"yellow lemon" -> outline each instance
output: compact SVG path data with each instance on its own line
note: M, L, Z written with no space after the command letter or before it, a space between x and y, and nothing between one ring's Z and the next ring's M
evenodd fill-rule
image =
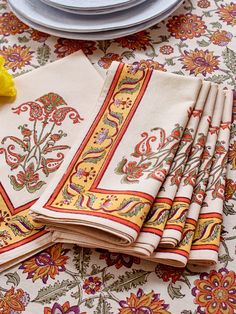
M5 61L3 57L0 56L0 96L13 97L17 96L16 95L16 90L12 76L8 73L4 66Z

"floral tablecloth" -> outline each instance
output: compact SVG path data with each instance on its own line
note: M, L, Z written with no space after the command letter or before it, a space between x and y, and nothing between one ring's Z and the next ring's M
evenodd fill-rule
M82 313L157 314L178 313L185 314L203 313L230 314L236 313L236 249L235 245L236 233L236 152L236 110L235 113L235 122L232 126L232 133L229 157L227 186L224 209L224 226L222 230L222 241L218 263L216 267L197 273L190 269L177 269L159 265L133 257L97 250L83 249L77 246L70 246L58 244L35 256L0 275L0 314L17 314L21 313L32 314L75 314ZM234 51L236 47L236 3L229 0L197 0L185 1L184 5L165 21L147 30L134 35L110 41L77 41L53 37L31 29L19 21L9 10L4 0L0 0L0 54L6 58L6 65L15 76L19 75L69 54L81 48L104 77L113 59L131 63L139 61L145 65L164 71L168 71L184 75L198 76L210 81L223 84L230 89L235 88L236 62L236 55ZM0 226L3 214L0 207Z

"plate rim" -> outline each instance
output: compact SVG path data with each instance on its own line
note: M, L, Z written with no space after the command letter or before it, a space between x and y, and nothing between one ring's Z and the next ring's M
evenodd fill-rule
M128 3L121 7L115 7L107 8L107 10L104 8L100 10L96 9L92 10L74 9L64 6L57 6L47 1L49 0L39 0L42 2L49 6L50 6L56 9L64 11L68 13L82 15L95 15L110 14L124 10L126 10L138 5L139 5L146 1L147 0L136 0L131 2L130 4Z
M135 2L135 0L121 0L117 3L112 4L114 5L105 4L101 6L101 1L101 0L100 1L100 5L98 6L91 6L88 8L87 6L83 6L79 7L80 8L86 10L104 8L109 8L113 7L122 6L130 2ZM70 5L66 5L62 2L65 2L65 0L46 0L47 2L52 3L58 6L63 6L73 8L78 8L78 7L79 6ZM86 2L92 1L96 1L94 0L86 0ZM106 1L107 0L102 0L102 1Z
M149 21L151 25L147 26L146 27L147 22L139 25L140 26L141 26L139 30L135 31L133 29L134 27L127 28L126 30L130 30L132 29L133 30L123 35L119 34L115 34L111 37L96 38L96 36L104 36L104 34L112 32L114 33L119 31L121 30L116 30L100 32L96 32L94 38L81 38L88 35L88 33L71 33L65 32L58 30L51 29L40 25L31 21L25 17L21 17L23 16L19 13L15 12L15 9L11 8L14 14L21 20L32 28L51 35L54 36L61 38L76 40L101 41L99 40L110 40L123 37L128 36L149 28L157 23L159 23L175 12L182 4L184 0L179 0L178 4L173 5L171 9L163 14L162 17L157 17L152 20ZM42 28L50 29L50 33L49 33ZM65 33L69 35L65 38ZM69 37L70 34L72 34L73 37ZM92 33L90 33L90 37L92 37ZM63 32L63 35L58 33ZM35 24L36 26L38 28L35 28Z
M34 5L31 0L28 1L24 0L8 0L9 4L14 8L26 18L37 24L53 29L66 32L91 33L120 29L125 28L123 29L133 26L138 25L142 22L143 23L156 17L160 16L166 12L170 8L174 5L178 4L180 0L172 0L174 3L165 6L162 10L152 15L145 19L139 20L130 24L122 24L119 20L116 25L110 26L106 26L105 23L103 27L99 26L99 28L94 26L89 28L89 29L84 26L74 26L69 28L65 28L61 26L55 25L55 21L49 24L42 20L42 14L36 11L36 17L28 13L32 10L31 6ZM162 5L167 0L150 0L154 6L162 1ZM26 5L21 10L19 3ZM112 20L112 14L108 17ZM50 8L52 10L56 10L58 9ZM126 13L129 14L129 8ZM148 10L148 6L144 9ZM26 12L25 8L29 8ZM56 16L52 14L53 12L50 13L55 17ZM120 14L118 12L113 14ZM14 5L17 3L19 6ZM85 19L85 16L82 17ZM46 5L42 3L42 5ZM77 19L73 17L75 20ZM139 5L142 6L143 4Z

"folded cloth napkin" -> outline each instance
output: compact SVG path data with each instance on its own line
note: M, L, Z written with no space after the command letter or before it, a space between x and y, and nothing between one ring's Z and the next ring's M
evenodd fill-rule
M206 190L206 195L200 211L189 257L189 262L196 264L215 264L218 259L218 253L220 242L220 238L222 223L223 206L224 198L228 152L230 137L230 128L232 117L233 94L232 91L226 91L225 105L222 120L220 127L219 134L216 144L214 157Z
M220 238L227 157L232 109L232 92L223 90L216 85L196 78L185 77L149 69L140 68L137 64L130 65L114 62L110 68L104 83L83 54L79 52L64 59L16 79L16 86L20 92L13 103L6 99L0 108L1 114L6 117L0 129L0 156L4 165L0 178L1 221L0 228L0 271L56 242L77 243L85 247L97 247L130 254L166 264L182 267L188 262L203 265L213 264L217 261ZM37 85L37 89L32 89L32 80Z
M185 222L188 209L190 205L193 189L195 185L200 163L201 161L201 156L204 149L209 127L212 117L217 96L217 92L218 90L217 85L212 85L210 90L208 99L203 112L200 123L198 127L197 133L195 137L192 149L184 169L183 175L180 181L180 183L171 208L160 243L160 246L165 247L175 247L181 239L183 229Z
M1 164L0 181L0 270L3 270L24 259L51 244L51 234L46 232L43 225L32 220L28 213L30 207L40 196L47 186L47 182L55 175L77 134L82 132L83 126L91 116L103 83L102 79L81 51L68 57L21 76L15 79L15 84L18 91L17 96L13 102L10 98L0 98L0 114L1 118L0 133L0 160Z
M179 178L181 172L182 172L187 160L198 126L211 84L208 82L203 82L196 104L186 127L176 154L167 177L166 178L158 195L161 195L159 199L156 198L143 225L140 233L137 239L133 245L126 248L126 253L136 253L150 256L157 247L159 243L168 214L169 207L168 206L174 197L178 182L174 182L176 175ZM161 199L163 203L157 202ZM164 204L163 200L167 200Z
M31 208L32 215L36 221L45 223L56 229L60 228L86 235L105 241L112 244L127 246L135 242L145 219L158 192L169 170L185 128L198 97L202 84L200 79L181 76L122 64L114 62L110 68L93 116L90 122L83 126L83 131L78 134L76 142L48 188Z
M211 252L212 248L212 242L209 247L209 253L205 255L206 248L197 246L198 252L197 256L204 256L198 260L190 258L194 247L194 241L199 228L197 221L200 211L204 210L205 202L204 198L205 192L207 197L209 183L216 172L220 181L220 194L224 193L224 177L226 157L229 141L229 118L232 112L232 93L223 91L220 87L214 84L202 82L199 92L195 99L196 104L189 114L178 138L174 143L175 147L173 155L168 154L168 167L160 156L158 160L161 165L166 171L158 180L153 176L153 172L144 177L146 169L154 163L142 168L143 164L150 162L157 152L164 148L160 153L165 154L165 146L160 144L163 136L160 131L159 120L155 120L155 114L152 115L152 122L158 121L158 126L151 129L160 132L159 142L156 146L157 135L142 134L143 139L136 145L133 152L129 144L123 151L131 151L132 160L128 162L126 157L122 166L116 167L118 154L125 146L124 139L130 144L128 129L132 125L132 135L135 129L132 123L140 122L138 128L144 129L145 121L138 120L143 105L147 116L149 111L144 94L126 130L109 158L109 164L102 163L103 174L99 173L101 167L97 170L100 180L96 186L92 183L87 198L87 178L85 174L83 186L80 181L74 181L75 173L81 180L81 169L85 159L94 164L98 164L96 152L100 156L102 151L99 147L91 148L96 142L99 134L96 128L104 116L101 115L101 108L106 120L117 121L106 114L107 106L112 113L112 117L116 117L120 112L112 106L119 94L116 87L127 90L130 83L135 90L134 81L138 74L143 78L149 73L151 73L145 92L147 92L150 83L155 77L156 71L138 69L120 64L113 64L97 107L97 124L90 127L86 136L77 141L49 188L32 208L32 214L36 220L43 221L52 232L52 241L56 242L73 243L86 247L107 249L114 252L120 252L179 267L185 266L187 262L196 263L201 265L215 263L217 254ZM194 169L193 183L189 189L184 191L190 200L184 214L184 221L180 221L182 232L173 237L176 247L166 248L158 247L167 217L161 222L162 228L158 227L161 233L156 237L149 237L149 229L146 237L144 227L151 216L151 201L146 212L139 207L129 207L129 203L122 200L121 204L125 204L125 207L117 206L121 216L125 217L123 229L116 223L119 216L114 214L119 196L123 194L132 201L134 197L142 196L144 204L150 199L144 198L144 192L150 195L154 205L157 199L154 193L150 193L148 178L156 179L150 182L156 186L158 196L169 189L170 193L165 195L165 199L170 195L169 207L164 207L169 209L179 190L181 183L186 176L186 168L190 171ZM219 237L220 221L216 221L224 203L218 201L218 212L211 212L206 225L212 225L213 235ZM136 240L131 230L124 236L125 228L135 221L139 222ZM120 183L116 181L116 174L123 175L122 183L125 184L126 190L118 189ZM132 162L137 169L135 173L128 171L124 166ZM104 196L111 191L111 187L118 188L108 198ZM119 74L113 92L111 87L118 72ZM175 140L176 128L171 133L171 142ZM112 100L108 101L107 96L108 92L115 95ZM120 130L114 122L115 132L119 137ZM219 194L218 187L213 193L210 188L210 195ZM109 129L106 133L106 139L113 133ZM94 153L89 155L85 149L87 143L88 149ZM103 140L106 149L111 142ZM102 193L102 198L97 202L98 193ZM95 216L96 220L90 220L88 215ZM131 180L133 182L131 191L128 184ZM128 242L128 236L133 237L133 242ZM129 82L122 86L119 80ZM103 132L105 128L103 123L100 128ZM212 159L218 152L219 158ZM213 242L212 233L208 239ZM173 171L179 169L182 164L181 172ZM141 223L138 219L141 215L143 219ZM136 158L140 158L140 163L136 162ZM194 159L194 168L190 162ZM139 241L141 235L145 241ZM91 177L90 181L98 180ZM123 70L125 75L120 77ZM96 193L96 198L91 197ZM89 142L92 137L93 143ZM117 71L122 67L120 73ZM112 145L116 144L114 139Z
M182 174L190 152L193 141L195 136L205 103L206 102L211 85L209 82L203 82L197 101L196 105L192 113L185 130L176 154L175 156L168 175L165 180L161 189L156 198L140 232L139 236L136 241L130 249L130 251L149 256L156 249L160 242L171 205L176 193L180 180Z
M219 89L213 115L206 142L204 151L202 155L200 168L198 174L196 184L194 188L193 195L191 199L191 203L188 210L186 220L182 234L181 242L174 248L158 248L152 256L152 260L166 263L173 266L183 267L187 264L190 251L197 221L199 214L200 210L204 200L205 192L208 181L216 144L222 116L223 109L225 105L225 92L221 89Z
M217 86L213 85L208 95L208 99L205 106L202 116L202 120L204 123L199 122L199 129L202 125L206 125L209 113L214 108L211 124L207 137L204 151L202 154L201 164L199 168L197 183L195 187L199 189L199 183L206 185L208 178L211 165L212 157L214 155L215 147L223 109L225 102L225 92L221 89L217 92ZM188 258L194 233L194 229L201 206L200 201L196 204L200 208L193 208L197 211L191 211L191 206L195 204L195 203L191 203L188 212L189 217L186 222L181 243L175 248L157 248L155 252L150 256L142 256L153 261L179 267L184 267L188 261ZM123 247L109 243L101 239L95 238L91 235L85 235L76 233L76 230L64 230L59 228L55 228L56 231L53 234L53 241L57 242L72 243L77 243L82 246L87 247L98 247L116 252L118 250L119 252L126 253L137 256L141 256L144 254L134 250L138 240L132 245L128 247ZM202 190L198 197L198 198L203 201ZM226 97L226 105L230 100L232 104L232 101ZM200 92L197 103L198 105L201 92ZM190 118L186 131L190 124L191 118ZM224 120L223 125L228 125ZM209 261L204 260L204 264ZM174 160L176 160L177 153Z

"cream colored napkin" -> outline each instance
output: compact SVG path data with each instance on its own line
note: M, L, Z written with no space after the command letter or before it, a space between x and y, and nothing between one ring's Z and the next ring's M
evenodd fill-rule
M48 188L31 208L34 219L57 228L65 229L87 235L112 244L127 246L136 240L148 212L169 170L183 133L195 104L202 84L201 79L180 76L117 63L113 63L109 71L92 119L83 127L83 131L78 134L76 142L71 150L62 166Z
M226 91L226 97L224 110L218 138L216 144L214 158L206 191L206 195L204 199L198 219L189 257L189 262L196 264L215 264L218 259L218 253L220 242L220 238L222 222L223 207L226 175L228 151L230 136L230 128L232 116L233 95L232 91Z
M1 216L0 229L0 271L27 257L51 244L51 235L45 231L43 225L35 222L29 214L29 208L41 195L48 186L47 182L55 175L68 152L77 135L82 133L86 124L90 124L89 120L93 118L94 106L101 89L103 83L102 79L81 51L15 79L17 90L17 99L0 98L0 114L1 118L0 133L0 160L1 164L0 181L0 212Z
M135 247L141 247L142 243L137 245L137 241L129 246L124 246L112 243L114 239L112 235L99 230L90 234L86 234L86 227L76 226L57 223L57 219L48 218L50 228L53 232L53 242L76 243L85 247L108 249L113 252L118 252L127 253L136 256L142 257L153 261L175 266L180 267L184 267L188 262L193 263L197 263L201 265L210 264L216 261L212 257L212 253L209 248L210 253L206 256L204 246L198 250L198 256L204 256L201 260L194 260L188 259L198 216L204 199L204 195L215 150L220 152L221 157L224 162L220 164L213 165L214 172L216 167L219 175L224 172L226 157L225 154L227 150L227 133L229 136L229 129L230 123L228 119L232 112L232 96L231 92L224 92L220 87L217 94L213 84L213 88L209 94L205 109L202 118L206 125L206 118L209 113L214 107L214 112L204 148L201 157L198 174L194 191L194 195L187 212L187 217L180 244L174 248L162 248L158 247L152 255L144 254L145 250L135 251ZM223 135L225 148L223 151L217 143ZM218 133L222 112L223 110L223 121L220 126L225 131L221 131L218 138ZM216 220L218 213L211 213L211 218ZM218 201L219 211L222 210L223 203ZM222 196L224 192L224 186L220 191ZM219 226L217 223L216 232L219 232ZM209 237L209 241L216 240ZM148 243L144 243L146 249ZM213 246L210 241L209 247ZM190 117L188 128L191 121ZM203 124L200 122L199 127ZM212 223L211 219L208 224ZM174 159L178 156L178 152ZM215 235L219 237L219 233ZM153 245L150 242L150 247ZM219 246L219 238L218 243Z
M172 207L170 211L160 243L160 246L165 247L175 247L181 239L183 229L185 222L188 209L190 205L193 189L196 183L196 179L198 174L199 167L201 160L201 156L204 149L207 136L215 105L218 90L217 85L212 85L207 102L204 109L203 115L200 122L193 144L189 157L185 166L182 178L181 178L178 190L173 201Z
M206 187L207 185L215 149L216 144L220 127L223 109L226 104L225 99L225 92L221 89L219 89L212 119L208 134L204 151L202 155L201 163L196 183L191 201L187 214L187 216L183 231L181 240L179 244L174 248L159 248L153 253L152 257L154 261L164 262L170 265L180 267L184 267L188 262L189 255L191 248L193 238L200 210L204 200Z
M203 109L207 100L209 91L211 86L210 82L203 82L197 101L196 105L192 113L185 130L176 154L172 163L170 171L164 182L162 187L156 198L140 232L139 236L133 246L126 249L140 254L150 256L157 247L161 239L170 208L178 187L186 163L197 131L198 125L202 115Z

